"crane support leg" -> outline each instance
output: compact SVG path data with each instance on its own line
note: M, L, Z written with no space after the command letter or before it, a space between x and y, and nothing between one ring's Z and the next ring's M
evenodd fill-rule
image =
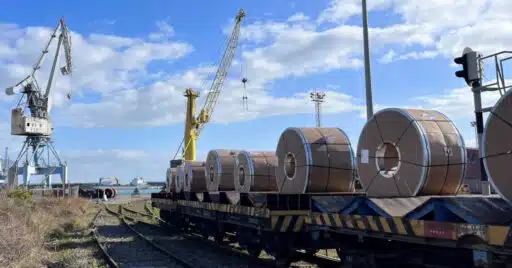
M29 187L31 176L35 175L39 175L44 177L42 183L45 188L51 188L52 182L52 175L60 175L63 186L65 187L68 183L67 174L67 163L62 163L56 150L50 138L45 136L28 136L14 164L16 167L9 169L9 172L16 172L16 174L10 174L13 185L17 184L17 176L22 174L24 187ZM25 161L20 161L24 158Z

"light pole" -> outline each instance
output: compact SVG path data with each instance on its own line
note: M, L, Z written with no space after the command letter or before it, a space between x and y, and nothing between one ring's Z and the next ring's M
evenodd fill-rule
M323 92L314 91L310 93L311 100L315 103L316 121L316 126L317 128L321 127L321 103L324 103L325 93Z
M364 49L365 74L366 95L366 99L367 119L369 120L373 115L373 101L372 94L371 75L370 58L369 45L368 22L367 13L366 0L362 0L362 11L363 27Z

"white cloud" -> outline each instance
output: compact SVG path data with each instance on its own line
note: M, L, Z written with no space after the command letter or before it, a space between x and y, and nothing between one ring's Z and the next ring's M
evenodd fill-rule
M420 44L425 51L416 50L417 56L410 56L411 50L396 54L393 60L428 58L441 54L448 57L459 56L465 46L469 46L485 54L493 53L499 50L505 50L512 40L511 30L512 26L512 20L509 15L512 11L512 5L506 0L479 0L447 1L437 0L426 2L399 0L380 0L376 1L368 1L369 17L373 16L371 11L390 11L401 17L402 23L385 27L389 31L394 31L398 28L405 27L409 29L409 38L413 38L417 41L423 39L424 42L414 42ZM361 14L360 0L333 0L328 7L322 12L317 20L318 23L334 22L343 25L350 17ZM387 32L387 36L402 41L394 32ZM374 48L374 36L371 36L372 51ZM390 62L388 58L384 57L382 62Z
M361 2L360 0L332 0L329 5L319 16L317 20L318 23L331 22L343 23L352 16L361 14L362 11ZM374 0L372 1L367 1L367 11L377 10L385 8L390 5L391 0Z
M309 93L297 93L290 97L282 98L275 98L270 96L262 91L253 91L248 98L248 111L243 111L239 105L232 105L228 108L220 109L215 113L213 122L226 123L249 120L264 117L278 115L305 114L310 114L314 113L314 106L311 102ZM322 113L326 114L348 112L357 112L363 109L362 102L349 95L332 91L324 91L326 94L326 99L322 106ZM234 98L231 103L241 99L241 96L233 96ZM223 101L227 101L225 98Z
M430 51L414 52L416 51L406 53L401 55L396 52L392 49L391 49L379 59L378 60L379 63L385 64L400 60L407 60L412 59L416 60L423 59L428 59L436 57L439 53L436 51Z
M160 72L148 72L147 65L156 60L172 61L181 58L194 49L188 44L177 41L163 40L153 35L147 37L131 38L113 35L95 34L84 36L73 32L73 48L75 52L73 58L75 69L72 77L58 77L54 97L54 119L57 125L69 125L77 127L133 127L162 125L179 122L184 119L185 103L183 92L187 87L202 88L200 82L206 80L214 67L198 67L167 74ZM246 39L255 39L267 40L274 37L273 45L243 51L242 61L250 81L248 85L250 111L235 117L225 117L232 121L248 120L263 116L306 112L301 107L308 98L301 95L291 96L287 98L275 98L270 95L267 88L273 80L292 75L299 76L345 67L349 68L361 66L361 60L350 56L357 48L357 43L339 50L336 44L340 42L349 44L353 40L358 38L357 28L348 27L320 32L314 31L314 25L303 21L307 19L303 14L297 13L290 23L257 23L244 28ZM39 27L23 29L13 26L2 26L8 30L6 36L1 44L8 48L1 51L18 51L17 55L4 54L7 58L0 58L1 63L12 63L0 69L0 75L7 84L14 84L27 73L40 52L34 44L44 44L51 30ZM233 109L238 109L241 97L241 84L238 77L229 76L217 107L218 118L214 117L212 121L227 123L220 115L233 113ZM340 92L333 92L333 97L326 106L325 113L358 110L359 106L353 103L351 98ZM160 32L169 34L174 31L170 25L163 21L158 23ZM71 88L78 99L70 103L66 102L64 95ZM80 96L85 96L94 91L98 96L99 100L83 102ZM39 78L47 78L48 62L43 68ZM290 51L289 46L298 43L303 44ZM203 92L198 104L203 102L207 92ZM330 104L334 107L346 107L343 109L327 109ZM149 42L148 39L154 38L155 42ZM15 100L11 96L11 105ZM309 91L305 87L302 92Z
M437 110L447 114L449 118L453 120L462 119L469 119L473 117L474 109L474 103L473 94L469 86L461 88L446 90L444 94L440 94L428 96L421 96L416 98L422 105L431 109ZM483 108L494 106L497 101L501 96L498 91L489 91L481 93L482 105ZM505 83L509 86L512 80L505 80ZM487 84L495 81L490 81L485 83Z
M150 33L149 36L150 39L155 41L166 40L173 36L175 32L173 27L166 21L157 21L156 24L158 31L156 32Z
M309 16L306 16L303 12L299 12L295 14L288 18L289 23L290 22L303 21L309 20Z
M81 51L73 56L76 68L72 79L59 77L55 94L55 106L62 106L62 110L56 110L56 117L64 120L59 122L79 126L149 126L172 123L183 120L184 99L181 95L186 87L200 88L197 81L204 81L207 75L198 68L166 74L162 72L149 73L146 66L154 60L173 61L193 51L187 43L168 40L174 33L174 28L164 20L157 22L158 31L146 37L128 38L114 35L92 34L86 37L73 33L74 51ZM347 1L333 1L317 18L311 19L299 11L283 22L263 21L243 26L241 35L240 62L244 67L250 82L250 105L254 109L241 118L232 118L236 121L277 113L286 114L297 109L306 100L301 94L287 98L272 98L267 90L273 81L292 76L304 76L344 68L361 68L362 27L352 25L336 24L327 29L318 25L328 22L343 23L349 18L360 13L360 1L351 0ZM399 0L379 0L368 3L369 11L391 10L402 17L403 23L370 29L372 53L380 57L380 63L389 63L396 60L423 59L456 53L465 40L481 32L489 38L476 38L477 42L494 41L479 47L495 48L508 42L509 35L502 35L500 42L496 42L495 31L484 31L496 23L491 18L490 11L503 20L509 17L500 15L510 9L503 0L493 2L483 1L466 1L462 4L436 1L420 4ZM35 44L43 44L48 37L49 30L35 27L22 29L15 25L1 25L3 40L0 44L0 62L5 64L0 70L0 75L7 84L15 83L29 70L40 50ZM241 83L235 78L228 80L220 100L227 107L238 106L226 104L239 103ZM90 90L99 93L100 100L94 103L74 102L70 105L65 104L64 92L70 88L79 96ZM332 100L334 108L342 103L348 110L361 109L360 105L355 105L350 98ZM465 21L458 19L460 8L469 5L475 8L465 14ZM232 109L219 107L218 114L230 114ZM275 113L276 106L291 107ZM510 21L502 21L502 27L508 27ZM437 19L441 13L446 15L444 20ZM225 27L225 33L230 32L231 28ZM488 24L481 22L483 15ZM440 34L454 30L453 34Z
M159 60L171 61L182 57L193 50L189 44L177 41L173 42L169 41L158 43L147 42L140 38L127 38L116 36L95 34L85 37L77 33L72 33L72 44L74 71L72 77L62 77L58 74L55 91L53 95L55 100L61 100L66 92L70 89L80 94L83 90L94 91L104 93L132 87L139 83L140 75L145 73L147 64L152 61ZM28 74L31 67L40 55L42 47L48 40L50 35L50 29L38 27L21 28L14 26L10 26L8 32L0 32L0 47L6 46L16 52L0 58L0 75L2 82L5 87L15 84ZM37 77L41 87L45 86L55 48L54 44ZM63 105L58 101L54 106Z

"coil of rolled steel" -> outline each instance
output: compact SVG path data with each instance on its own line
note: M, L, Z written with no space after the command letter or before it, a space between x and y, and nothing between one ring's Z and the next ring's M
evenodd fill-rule
M184 165L185 180L184 181L184 192L194 192L201 193L207 191L206 185L205 168L205 162L197 161L186 161Z
M175 183L173 176L173 173L175 173L175 168L168 168L167 171L166 176L167 188L167 192L173 192L175 188L174 182Z
M177 188L178 179L179 177L179 173L178 175L179 169L176 167L171 169L171 178L172 188L172 192L176 192Z
M254 152L242 151L236 156L234 175L234 181L235 191L244 193L255 192L273 192L277 191L277 186L275 172L277 165L277 157L274 151L268 151Z
M278 160L278 166L276 170L276 175L279 192L292 194L303 193L342 192L353 192L354 188L355 170L353 153L350 142L346 134L340 128L288 128L281 135L277 147L276 153Z
M390 108L379 111L366 123L359 138L357 153L357 161L358 171L361 183L368 196L379 197L393 197L398 196L405 197L423 195L455 195L462 183L466 168L466 148L462 137L455 125L443 114L437 111L409 109Z
M493 107L487 119L482 138L482 146L483 164L489 180L495 191L504 199L508 202L512 204L512 178L510 175L510 167L512 163L512 139L510 138L512 133L512 94L508 90L497 102Z
M233 181L235 161L236 156L241 150L237 150L218 149L209 151L207 158L205 170L206 174L207 188L209 192L226 191L234 191L234 183Z
M185 177L184 166L182 165L177 167L176 166L175 184L175 192L178 193L182 192L184 189L184 181Z

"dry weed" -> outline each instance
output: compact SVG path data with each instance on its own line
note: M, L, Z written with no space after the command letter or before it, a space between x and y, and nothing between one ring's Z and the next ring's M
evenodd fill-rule
M43 247L46 241L58 238L59 234L81 226L77 219L87 211L88 201L76 198L57 199L51 198L34 201L10 198L4 193L0 193L0 267L43 267L51 254Z

